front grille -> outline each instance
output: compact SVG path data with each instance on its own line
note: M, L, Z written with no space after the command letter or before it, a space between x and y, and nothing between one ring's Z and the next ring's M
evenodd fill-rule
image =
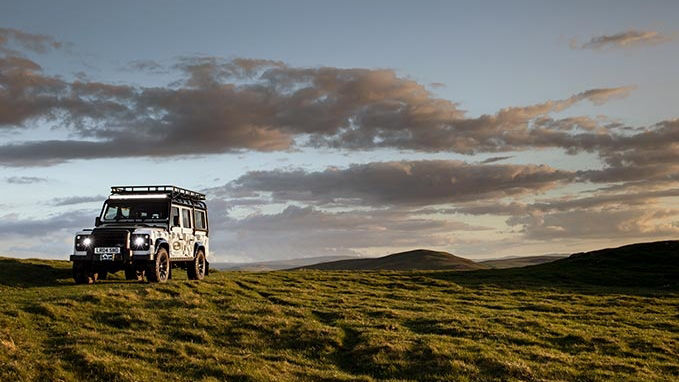
M125 248L128 246L129 236L129 232L122 230L107 230L103 231L94 231L93 236L93 247L118 247Z

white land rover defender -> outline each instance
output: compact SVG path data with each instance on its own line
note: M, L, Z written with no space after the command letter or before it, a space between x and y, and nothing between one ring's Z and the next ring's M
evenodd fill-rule
M127 280L141 280L145 277L150 282L166 282L171 276L173 267L186 269L189 279L202 280L209 270L209 232L207 210L204 194L172 186L111 186L111 194L104 204L100 214L95 220L95 228L80 231L75 235L74 251L70 258L73 263L73 276L76 283L84 284L106 279L107 274L123 270Z

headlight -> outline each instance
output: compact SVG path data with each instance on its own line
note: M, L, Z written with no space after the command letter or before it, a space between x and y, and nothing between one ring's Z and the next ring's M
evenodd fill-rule
M93 244L93 240L90 236L86 235L76 235L75 242L75 247L77 251L85 251Z
M132 248L138 250L145 250L149 249L150 245L150 238L148 234L144 234L140 235L132 235L130 241L132 242L130 243Z

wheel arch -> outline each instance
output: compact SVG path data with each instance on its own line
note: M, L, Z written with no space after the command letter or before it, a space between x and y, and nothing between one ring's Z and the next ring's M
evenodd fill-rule
M204 253L207 258L206 248L205 245L201 242L196 242L194 245L194 252L193 250L194 258L199 249L200 250L203 250Z
M170 253L170 249L169 242L162 238L160 238L156 240L155 247L155 253L159 252L158 251L158 249L163 248L168 252L168 255Z

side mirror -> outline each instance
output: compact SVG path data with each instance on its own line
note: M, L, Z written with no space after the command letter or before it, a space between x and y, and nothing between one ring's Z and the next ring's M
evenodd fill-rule
M95 220L95 226L99 226L101 223L101 221L100 217L96 217Z
M174 215L176 216L173 216L173 227L178 226L180 226L179 216L178 215Z

